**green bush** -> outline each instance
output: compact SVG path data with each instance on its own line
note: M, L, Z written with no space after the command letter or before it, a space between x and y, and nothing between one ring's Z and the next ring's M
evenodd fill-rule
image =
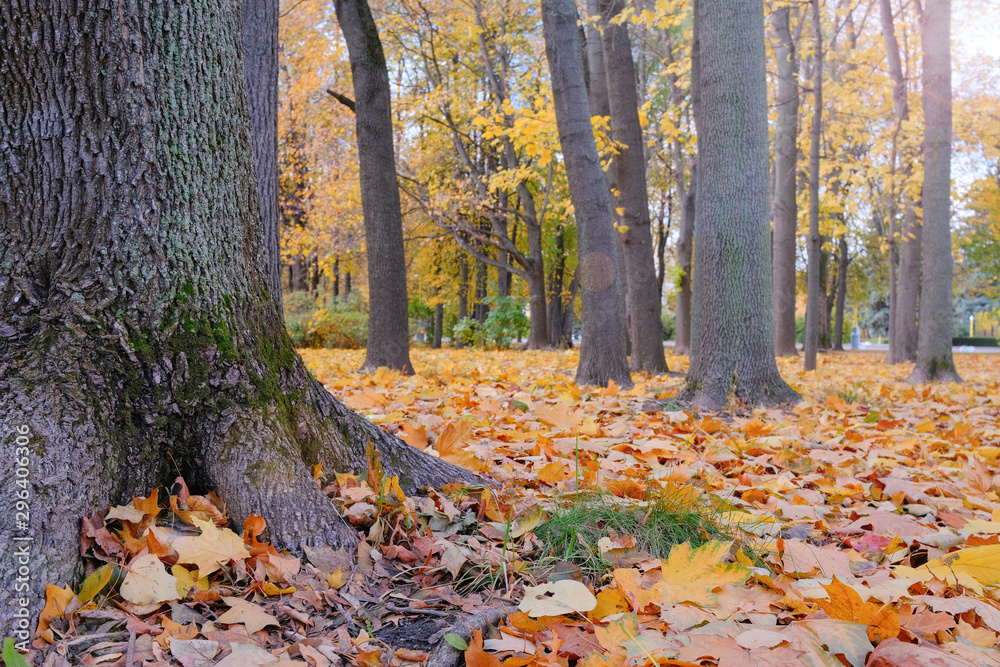
M996 338L988 337L969 337L953 337L952 342L953 346L966 346L989 347L998 347L998 342Z
M284 308L286 325L293 343L297 347L315 347L356 349L365 347L367 343L368 315L363 309L364 304L362 295L354 291L347 300L337 299L324 302L304 292L292 292L284 296Z
M528 335L530 327L530 321L524 313L524 302L512 297L488 297L486 302L491 308L484 322L480 324L475 318L467 317L457 321L452 328L451 337L458 343L480 347L493 347L499 349L508 349L514 340Z
M675 339L675 314L664 309L661 314L661 319L663 334L663 340L666 341Z

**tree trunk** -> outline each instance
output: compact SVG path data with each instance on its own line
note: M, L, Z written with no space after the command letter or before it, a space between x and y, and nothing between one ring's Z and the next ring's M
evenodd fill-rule
M345 302L349 300L352 289L351 280L351 273L349 269L345 270L344 281L344 288L343 295Z
M896 301L890 315L895 318L895 329L899 361L915 361L918 347L918 329L917 312L920 295L922 243L922 226L913 203L907 197L903 220L903 235L898 277Z
M247 94L250 112L255 163L266 254L267 269L273 301L281 308L281 258L278 201L277 128L278 95L277 91L278 69L278 0L243 0L243 36L247 81Z
M624 0L601 0L602 14L606 20L602 38L611 111L613 139L624 146L614 160L620 192L618 203L622 210L622 223L627 229L622 236L627 294L631 370L657 374L668 372L664 353L660 295L658 290L645 172L644 141L640 122L636 76L627 24L614 21L624 9Z
M772 19L775 38L775 55L777 63L777 89L776 102L777 118L774 154L775 189L773 203L772 279L773 287L773 310L775 333L775 351L778 356L797 356L796 341L796 242L798 222L797 201L798 125L799 107L798 62L797 51L790 27L791 10L787 5L775 9Z
M432 345L432 349L441 349L442 347L443 328L444 318L444 308L443 303L439 301L435 306L434 327L434 333Z
M818 348L822 350L830 350L831 322L831 312L835 295L835 286L831 286L830 282L832 278L830 268L830 252L822 247L828 242L829 237L821 235L820 240L820 290L819 301L821 305L818 330L819 334Z
M593 135L577 27L578 15L572 0L542 0L542 12L545 46L552 84L558 132L578 228L579 276L582 289L583 337L576 381L581 384L607 385L611 380L623 387L632 387L626 354L626 331L620 307L623 295L621 287L621 268L616 257L615 240L610 198Z
M889 222L890 321L889 326L889 364L916 360L917 326L916 313L919 295L921 252L919 229L913 229L917 223L913 203L905 192L902 194L904 210L903 237L913 236L912 241L905 238L901 254L897 238L898 198L897 171L902 172L904 181L911 171L910 160L904 157L898 169L900 136L909 117L907 91L898 41L895 34L891 0L879 0L881 29L886 50L888 67L893 84L893 113L896 125L892 136L888 216Z
M416 450L345 408L311 377L291 345L272 295L266 266L243 65L240 5L218 0L170 0L144 5L95 2L83 10L69 0L37 8L29 20L0 5L5 37L0 42L0 133L8 149L0 153L0 381L0 444L10 453L26 440L30 518L18 528L8 502L0 526L0 572L17 571L16 547L28 547L32 611L38 612L45 582L77 584L82 573L77 545L82 515L171 483L179 469L195 492L216 489L236 522L253 513L265 516L272 541L294 550L308 543L350 547L358 538L313 479L309 467L320 462L329 471L363 470L369 440L380 451L387 474L399 474L409 489L475 476ZM13 584L0 588L0 623L10 629L15 605ZM0 465L5 493L16 498L15 456L7 456Z
M695 9L700 41L699 54L700 107L695 117L699 139L699 178L696 207L698 218L697 242L694 251L692 342L691 364L682 398L699 408L720 409L734 400L751 404L774 404L795 401L799 396L780 378L775 361L770 293L768 128L763 5L755 0L698 0Z
M843 235L839 238L838 259L838 265L834 333L833 350L843 351L844 312L846 303L847 275L849 263L847 236Z
M337 300L339 296L340 286L340 270L339 265L340 263L339 256L335 256L333 263L332 292L334 300Z
M923 42L923 69L922 76L925 131L923 148L925 164L923 185L924 239L923 265L917 361L908 381L912 383L961 381L955 369L952 357L952 255L950 226L951 206L951 180L952 98L950 42L951 0L927 0L921 23Z
M549 343L554 348L565 347L572 334L571 330L566 330L564 326L564 317L563 294L565 278L565 262L566 258L565 239L565 229L561 223L556 230L556 243L554 260L551 265L551 271L547 285L548 291L547 303Z
M369 287L369 324L366 357L362 368L373 371L380 367L387 367L411 374L413 370L409 357L409 336L406 273L400 202L394 154L390 86L385 58L375 22L366 0L334 0L336 14L349 52L356 104L356 127L360 183L365 231Z
M812 8L812 28L815 54L813 78L813 90L814 96L811 135L809 186L809 234L807 246L807 306L804 336L804 368L808 371L815 370L817 363L817 351L819 340L820 310L822 306L820 296L820 265L821 240L819 226L820 207L819 196L820 145L822 126L822 85L823 69L822 32L820 8L820 0L811 0Z

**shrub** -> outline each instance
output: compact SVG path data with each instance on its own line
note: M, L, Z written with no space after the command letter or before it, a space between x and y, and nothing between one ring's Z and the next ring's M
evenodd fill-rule
M365 347L367 343L368 315L363 310L363 296L359 293L353 291L349 300L330 300L324 304L316 298L305 292L292 292L284 296L284 308L286 325L293 343L297 347L318 347L356 349Z
M524 311L524 304L519 300L509 296L500 298L489 297L487 301L491 308L482 326L485 341L489 344L501 349L509 348L514 339L526 336L530 328L530 322Z
M988 337L969 337L953 337L952 342L953 346L967 346L990 347L998 347L998 342L996 338Z

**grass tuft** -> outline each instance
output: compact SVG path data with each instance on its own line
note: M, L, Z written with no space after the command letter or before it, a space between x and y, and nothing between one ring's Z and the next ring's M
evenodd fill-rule
M691 493L689 487L674 487L681 492L656 495L645 502L623 499L604 493L578 498L570 504L560 505L551 517L534 529L536 536L545 547L544 556L575 563L589 573L600 576L613 564L602 557L598 544L601 538L610 536L611 532L630 536L636 540L636 548L659 558L666 558L674 545L687 542L696 547L716 538L724 539L729 536L714 521L715 510L707 504L701 496Z

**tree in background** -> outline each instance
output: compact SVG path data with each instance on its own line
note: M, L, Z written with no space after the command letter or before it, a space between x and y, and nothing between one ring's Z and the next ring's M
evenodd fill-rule
M355 98L355 112L362 208L364 216L369 287L369 331L364 368L373 371L381 366L408 373L414 372L409 357L409 336L406 273L399 191L394 148L390 85L385 58L375 22L366 0L335 0L336 13L349 51Z
M282 286L280 232L278 202L278 160L277 156L278 98L278 0L243 0L243 32L247 82L247 91L252 129L254 154L267 263L267 274L270 281L272 297L280 311Z
M698 0L695 7L699 46L699 81L701 101L695 115L699 139L699 178L696 207L698 218L694 259L692 337L691 364L683 397L694 405L708 409L719 409L734 400L754 404L773 404L793 401L799 397L781 378L775 362L770 293L767 91L765 77L764 20L762 4L753 0Z
M620 306L623 297L620 266L616 258L614 231L610 197L604 177L591 123L578 26L579 18L572 0L542 0L543 28L558 129L578 230L578 246L583 326L580 358L576 379L579 384L607 385L611 380L623 387L632 387L626 354L626 331Z
M951 223L951 159L952 127L951 40L951 0L927 0L921 23L923 38L923 104L925 124L923 153L925 159L923 194L924 224L924 249L921 300L921 312L916 363L908 382L960 382L952 357L952 309L953 305Z
M772 257L773 310L775 333L775 353L780 356L797 356L795 312L796 308L796 255L798 220L797 198L798 129L799 117L798 50L791 31L791 15L798 15L798 8L783 3L774 9L771 19L775 43L774 53L776 62L777 86L775 103L777 115L775 128L774 153L775 182L772 209L773 224Z
M808 259L807 264L807 306L804 336L804 370L815 370L817 361L817 351L820 339L820 323L821 295L820 288L821 272L820 197L820 161L823 115L822 89L823 83L823 41L820 0L811 0L812 8L813 68L813 104L810 137L809 200L809 230L807 240Z
M602 36L603 51L610 105L612 137L620 146L619 153L614 159L619 195L617 200L623 225L618 229L622 232L623 256L627 277L628 329L631 342L630 364L631 370L662 374L668 370L664 355L661 313L661 298L654 260L644 152L645 146L639 114L636 74L629 31L622 15L625 5L624 0L601 0L601 12L606 20Z

